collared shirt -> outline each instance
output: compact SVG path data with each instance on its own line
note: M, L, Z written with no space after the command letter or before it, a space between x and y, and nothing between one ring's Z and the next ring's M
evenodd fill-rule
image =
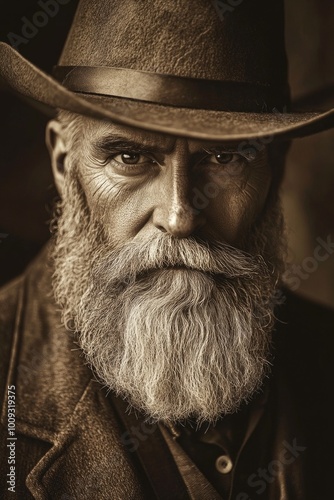
M258 423L261 417L268 398L268 387L266 387L248 404L244 404L237 413L220 418L215 425L209 425L204 423L198 428L195 423L189 421L182 425L176 425L160 426L172 454L193 498L213 500L221 498L229 498L234 470L243 449Z

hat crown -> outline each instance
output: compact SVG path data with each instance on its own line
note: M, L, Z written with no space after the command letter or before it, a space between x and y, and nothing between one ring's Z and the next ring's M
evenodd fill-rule
M59 63L64 66L120 67L162 74L230 82L241 82L287 88L287 66L284 42L284 16L282 0L227 0L223 2L216 0L111 0L81 0L79 5Z

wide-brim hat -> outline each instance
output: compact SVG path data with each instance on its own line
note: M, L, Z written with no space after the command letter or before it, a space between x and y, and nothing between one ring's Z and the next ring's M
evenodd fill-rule
M0 42L0 75L13 90L46 108L61 109L142 129L201 139L238 141L243 139L280 137L287 138L302 137L334 126L334 108L323 110L296 110L290 102L287 74L287 63L284 41L284 16L282 0L235 0L227 2L204 0L81 0L58 65L51 76L34 66L9 45Z

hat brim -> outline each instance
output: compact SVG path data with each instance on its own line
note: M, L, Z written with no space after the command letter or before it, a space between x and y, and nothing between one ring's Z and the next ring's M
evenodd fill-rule
M36 67L7 44L0 42L0 75L14 91L47 107L55 109L59 108L98 119L109 120L123 125L151 131L198 139L233 141L264 138L268 141L275 138L289 139L313 134L329 128L334 127L334 108L321 112L297 112L281 113L277 112L265 113L235 112L182 108L167 106L123 98L79 93L75 93L67 89L53 78Z

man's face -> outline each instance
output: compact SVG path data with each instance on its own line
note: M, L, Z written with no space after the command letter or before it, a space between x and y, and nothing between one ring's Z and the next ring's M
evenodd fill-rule
M57 229L54 251L55 272L54 279L55 298L62 308L65 325L77 331L78 341L88 360L104 383L155 420L176 421L191 417L201 421L214 421L222 414L235 411L261 384L268 365L270 336L273 320L274 294L280 272L281 215L278 205L267 200L271 176L265 150L255 155L230 144L216 144L165 136L81 118L74 135L54 121L49 126L49 142L56 182L62 198L56 209Z
M141 240L162 232L180 238L198 236L205 240L216 240L239 246L262 210L268 193L271 175L266 156L266 151L258 152L254 160L246 149L238 151L237 145L212 143L192 140L123 127L118 125L85 119L81 144L77 159L78 175L90 209L114 244L121 245L133 239Z

